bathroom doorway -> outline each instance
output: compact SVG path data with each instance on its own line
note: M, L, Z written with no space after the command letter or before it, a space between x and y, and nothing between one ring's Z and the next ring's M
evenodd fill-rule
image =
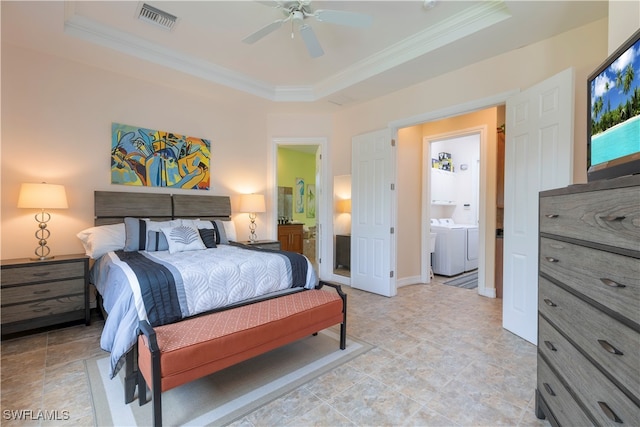
M316 269L321 278L326 277L333 272L326 272L326 267L321 263L326 251L325 244L326 238L322 224L326 222L327 212L327 202L324 190L327 186L323 170L327 168L322 153L326 150L326 138L287 138L285 139L274 139L273 208L272 216L281 246L284 233L294 234L291 239L294 250L307 256ZM284 204L279 201L279 194L286 193L291 189L292 200L290 205L285 202L284 206L291 206L291 211L284 214L277 209ZM283 191L278 189L288 189Z

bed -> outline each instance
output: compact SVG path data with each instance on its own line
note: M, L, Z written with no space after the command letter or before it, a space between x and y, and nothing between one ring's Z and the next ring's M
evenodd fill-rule
M205 313L225 309L257 300L275 297L316 287L319 281L316 273L308 259L301 255L283 251L259 250L236 243L235 229L230 219L231 209L229 197L96 191L94 195L95 207L95 226L77 234L88 255L95 260L90 271L91 280L98 292L98 299L106 316L101 342L102 349L111 353L111 378L116 375L125 362L125 356L134 346L137 339L139 320L148 320L153 327L168 324Z

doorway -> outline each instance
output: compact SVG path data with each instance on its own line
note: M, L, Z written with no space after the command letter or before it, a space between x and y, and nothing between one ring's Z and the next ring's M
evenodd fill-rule
M300 243L296 243L296 251L302 253L307 256L316 269L320 278L327 277L326 267L322 261L326 256L326 240L324 223L326 223L328 203L324 189L328 187L326 181L326 150L327 142L326 138L288 138L273 140L272 197L272 209L270 213L272 223L275 229L283 228L289 231L302 234ZM279 194L283 188L291 189L292 197L291 203L284 205L291 206L291 213L282 213L277 210L284 203L279 203ZM299 238L296 233L294 240Z
M429 187L431 208L430 215L430 230L436 237L432 255L432 270L435 275L450 277L466 274L478 273L478 255L479 191L480 146L482 135L487 132L462 131L436 137L426 135L423 147L429 154L424 156L432 161L423 164L424 174L430 177Z
M497 157L495 143L498 127L504 124L505 108L503 104L509 96L505 94L495 99L480 100L469 105L459 106L459 110L438 112L427 114L409 123L391 123L392 127L404 130L398 135L419 135L419 139L414 136L411 142L400 140L400 147L419 144L422 160L411 175L413 180L421 176L422 186L415 190L412 196L421 201L421 217L419 226L422 232L419 236L414 236L419 242L403 242L404 245L410 244L419 250L420 258L419 282L426 283L430 281L431 254L430 221L432 214L430 187L431 156L428 145L424 147L426 136L434 140L448 138L458 135L477 133L481 135L478 175L478 240L479 244L478 259L478 294L495 299L495 243L496 215L496 181ZM408 217L411 212L400 212L399 216ZM398 182L405 188L407 183ZM399 210L404 209L400 203Z

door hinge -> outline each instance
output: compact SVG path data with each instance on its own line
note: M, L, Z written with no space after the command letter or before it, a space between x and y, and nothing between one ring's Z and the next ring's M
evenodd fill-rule
M391 190L394 191L395 189L395 185L396 184L392 183L390 185Z
M394 276L394 271L390 271L390 278L393 278Z
M395 139L392 139L391 142L391 146L394 147L395 147L396 143Z
M390 230L390 234L394 234L395 230L394 227L391 227Z

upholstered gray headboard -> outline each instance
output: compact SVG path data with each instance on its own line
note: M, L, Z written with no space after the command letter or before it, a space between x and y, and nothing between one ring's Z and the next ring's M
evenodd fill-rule
M230 220L231 210L230 198L226 196L194 195L180 194L168 194L125 192L94 191L94 225L100 225L113 224L123 222L125 217L149 218L158 221L179 218L222 219Z

